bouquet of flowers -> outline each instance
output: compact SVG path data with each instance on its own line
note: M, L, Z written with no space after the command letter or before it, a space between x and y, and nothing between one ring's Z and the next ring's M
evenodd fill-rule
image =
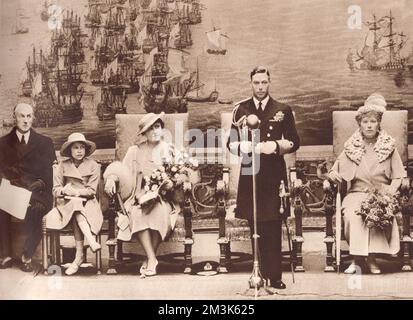
M365 223L368 228L377 228L384 231L388 230L391 225L392 225L395 215L401 211L400 205L397 199L397 195L392 195L385 192L377 190L372 190L369 194L366 199L362 201L360 208L356 213L362 217Z
M143 179L145 194L139 197L138 201L141 206L145 206L149 205L160 198L165 201L181 204L184 200L184 184L190 181L190 177L191 173L198 168L198 161L190 157L187 152L182 152L171 161L170 159L162 158L162 165L154 170L150 176L144 176Z

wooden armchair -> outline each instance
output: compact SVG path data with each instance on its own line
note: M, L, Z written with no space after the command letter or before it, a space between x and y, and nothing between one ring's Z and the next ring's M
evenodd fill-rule
M399 255L402 261L402 271L411 271L411 244L412 240L410 232L410 223L411 207L407 204L412 193L409 178L404 179L400 188L400 201L402 208L402 214L396 217L399 225L401 249ZM334 226L336 217L335 211L337 191L337 186L332 185L328 180L324 180L324 190L326 194L325 200L326 232L324 240L327 250L325 272L331 272L336 271L337 267L336 262L337 256L333 256L333 248L336 244L336 235ZM407 141L408 133L407 127L408 119L408 115L407 111L386 111L383 116L381 127L389 133L396 141L398 151L404 164L408 162L408 145ZM353 134L358 127L355 117L356 111L335 111L333 114L333 151L335 160L343 150L345 141ZM340 260L350 258L348 250L340 250ZM343 199L348 188L343 184L341 188L341 199ZM348 244L345 240L341 240L340 248L347 248ZM344 239L344 226L342 228L341 239ZM340 218L342 227L343 225L343 218L342 214Z
M250 240L250 229L246 220L238 219L234 217L235 202L241 162L240 158L230 153L226 148L226 143L228 139L232 121L233 113L221 113L221 120L222 138L221 136L222 151L224 162L223 175L222 180L218 181L217 186L217 209L219 220L219 237L218 241L220 248L220 261L219 272L227 272L230 265L240 259L230 259L234 255L243 256L242 254L232 253L230 245L232 241ZM286 191L287 195L294 208L293 213L290 209L290 205L284 208L286 219L286 224L283 225L283 240L292 240L292 256L290 256L290 249L287 241L283 241L283 255L292 258L295 272L304 272L302 253L302 245L304 241L302 230L302 205L294 205L301 201L298 194L297 189L300 185L300 180L296 179L295 164L297 154L293 153L284 156L286 161L287 175L289 181L285 181ZM288 235L286 225L291 233Z
M131 253L125 253L123 249L123 241L117 239L117 219L118 213L121 209L121 204L116 195L109 200L108 233L108 239L106 243L109 250L109 258L107 274L117 274L118 270L126 263L135 261L141 258ZM181 212L177 220L174 231L167 241L183 242L184 269L184 273L192 273L192 247L193 243L192 222L192 213L190 197L191 195L191 188L186 188ZM116 160L122 161L129 147L135 143L137 129L137 125L144 114L132 114L120 115L116 115ZM187 130L188 114L166 114L164 117L165 129L172 134L172 141L179 150L184 146L184 134ZM168 254L157 258L172 260L177 254ZM115 249L117 250L115 259Z

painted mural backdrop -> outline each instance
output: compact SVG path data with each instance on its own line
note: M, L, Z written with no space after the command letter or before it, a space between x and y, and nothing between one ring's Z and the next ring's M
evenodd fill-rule
M201 21L192 21L178 30L171 27L165 31L169 39L180 39L172 43L180 54L174 56L183 62L174 72L179 75L180 91L173 94L187 95L189 101L186 107L190 115L189 127L205 129L219 126L219 113L232 110L232 103L250 96L249 71L256 65L267 65L272 73L271 95L275 98L290 104L296 113L297 126L304 145L332 144L331 111L357 108L370 93L378 91L385 96L391 108L411 109L413 104L413 11L408 0L383 1L379 0L348 1L298 0L288 2L268 0L225 0L175 1L164 0L170 14L185 14L185 7L192 2L200 3ZM133 58L133 66L141 70L134 74L127 63L128 59L106 62L103 70L96 77L96 45L90 41L91 37L100 37L90 29L92 8L95 1L79 0L63 0L45 3L39 0L1 1L0 93L1 99L0 116L4 123L3 133L9 129L11 109L17 101L31 101L29 97L21 97L22 85L27 78L26 64L35 47L35 58L41 47L44 53L51 50L50 43L54 35L50 28L54 25L45 9L54 4L63 10L62 16L73 12L72 25L80 27L79 36L68 40L70 44L57 53L63 60L50 61L54 66L47 81L53 82L53 97L67 107L65 115L55 115L62 118L72 117L70 121L39 125L38 130L52 137L57 148L73 130L82 132L97 143L99 148L114 148L115 124L110 112L105 113L99 103L104 99L112 99L119 112L136 113L145 112L143 94L144 80L133 90L133 84L150 65L148 61L155 57L149 42L145 42L146 54ZM95 85L102 77L111 78L110 71L122 69L131 83L123 88L121 83L114 89L104 85ZM117 16L117 6L145 6L146 10L156 7L161 1L136 1L119 1L111 16L111 23L116 24L130 16ZM409 129L409 143L413 144L413 120L410 114ZM136 23L135 39L143 40L140 23ZM32 91L36 84L41 88L45 81L44 76L41 80L32 79ZM85 46L83 50L84 58L76 49L81 42ZM140 10L135 11L135 21L139 21ZM191 82L191 92L183 92L188 88L189 78ZM162 81L176 81L173 76ZM112 42L107 47L117 45Z

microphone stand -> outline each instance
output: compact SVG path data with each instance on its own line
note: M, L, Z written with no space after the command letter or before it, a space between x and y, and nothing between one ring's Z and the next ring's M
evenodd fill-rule
M258 255L258 240L259 236L257 233L257 210L256 187L256 175L255 152L254 148L255 144L255 137L256 135L255 130L251 130L252 140L252 169L253 191L253 209L254 231L253 237L254 251L254 257L253 268L251 276L249 280L249 284L250 288L254 288L254 297L257 298L259 289L264 286L264 281L260 269Z
M260 269L258 254L258 240L259 236L257 232L257 208L256 185L256 166L255 159L256 155L255 150L256 134L256 130L259 126L259 119L254 115L250 115L244 119L242 123L241 134L241 140L245 140L248 141L248 129L251 133L252 149L252 173L253 191L253 208L254 232L252 236L253 237L254 255L253 268L252 273L249 279L249 288L242 294L246 296L251 296L252 294L251 290L253 289L253 295L255 300L259 296L272 295L275 293L270 290L266 288Z

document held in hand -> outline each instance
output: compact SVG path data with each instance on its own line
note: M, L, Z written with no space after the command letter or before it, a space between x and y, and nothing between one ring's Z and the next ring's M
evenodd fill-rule
M5 179L1 179L0 188L0 209L21 220L24 220L30 201L31 196L31 192L23 188L11 185L9 180Z

